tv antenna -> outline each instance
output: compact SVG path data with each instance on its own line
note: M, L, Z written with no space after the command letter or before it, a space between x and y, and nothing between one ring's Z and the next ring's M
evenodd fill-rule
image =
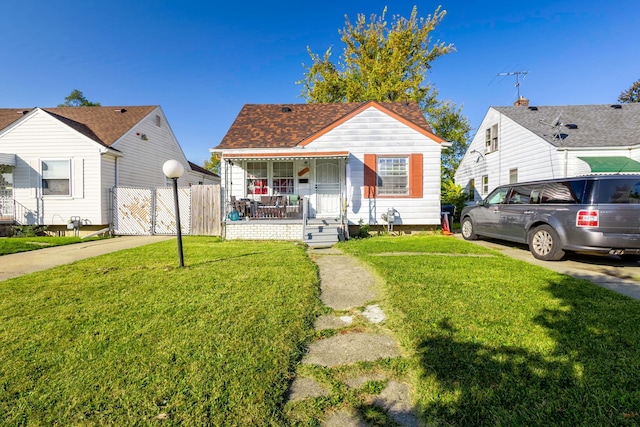
M514 71L512 72L508 72L498 73L497 76L508 76L515 75L516 77L516 81L515 85L517 89L517 95L519 100L520 98L520 85L519 76L523 74L523 76L528 74L528 71Z

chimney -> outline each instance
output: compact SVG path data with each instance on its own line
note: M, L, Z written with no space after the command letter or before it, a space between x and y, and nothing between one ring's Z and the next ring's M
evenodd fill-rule
M514 106L521 106L528 107L529 105L529 100L525 98L522 96L520 96L517 101L514 102Z

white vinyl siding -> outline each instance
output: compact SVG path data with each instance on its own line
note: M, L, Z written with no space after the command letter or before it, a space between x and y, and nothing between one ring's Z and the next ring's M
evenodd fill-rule
M509 183L511 178L511 170L517 169L517 178L519 182L523 182L548 178L557 178L565 176L565 166L562 158L563 154L559 153L556 148L537 135L529 131L494 109L490 107L477 132L472 139L465 155L461 161L455 174L455 183L465 187L472 178L479 184L483 176L487 174L489 181L488 193L500 185ZM499 137L499 150L485 154L486 140L486 130L492 128L495 124L498 128L497 133Z
M16 164L13 174L15 199L20 208L16 210L16 220L25 224L64 225L71 216L80 216L93 224L102 224L102 209L104 205L100 190L101 146L70 128L44 111L37 110L0 137L0 152L13 152L16 157ZM42 162L48 160L62 160L67 163L67 175L69 190L66 195L45 195L42 186L43 175ZM43 179L54 179L46 172ZM86 188L96 189L93 191L85 191Z
M349 151L350 186L347 191L351 200L347 209L347 216L350 223L357 224L361 219L370 224L386 224L380 216L391 208L397 212L397 224L424 225L440 225L440 185L441 145L414 129L373 107L372 106L341 125L323 135L305 147L311 151ZM375 154L379 156L407 156L411 154L423 154L423 173L422 198L398 197L388 197L373 199L364 198L364 154Z

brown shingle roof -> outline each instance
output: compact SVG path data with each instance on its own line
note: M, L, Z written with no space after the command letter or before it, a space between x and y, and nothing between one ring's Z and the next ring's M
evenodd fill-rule
M11 124L20 119L23 115L32 110L32 108L4 108L0 110L0 130L1 130L7 127Z
M95 107L65 107L41 108L46 112L67 125L91 139L106 146L110 146L157 107L153 106L99 106ZM22 117L22 112L32 109L0 109L0 129L3 129Z
M393 103L382 103L363 102L359 103L309 104L245 104L221 142L216 148L221 149L254 148L288 148L297 146L309 138L328 129L345 117L370 104L379 105L426 132L433 133L417 104L401 102Z

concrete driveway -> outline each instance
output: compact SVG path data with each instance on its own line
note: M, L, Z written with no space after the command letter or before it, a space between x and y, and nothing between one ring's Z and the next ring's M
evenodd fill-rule
M529 251L528 246L494 239L470 241L472 243L499 251L508 256L528 262L566 275L591 281L601 286L632 298L640 300L640 262L632 262L624 261L614 256L597 256L568 253L562 261L542 261L535 258ZM455 238L463 239L460 234L454 234Z

